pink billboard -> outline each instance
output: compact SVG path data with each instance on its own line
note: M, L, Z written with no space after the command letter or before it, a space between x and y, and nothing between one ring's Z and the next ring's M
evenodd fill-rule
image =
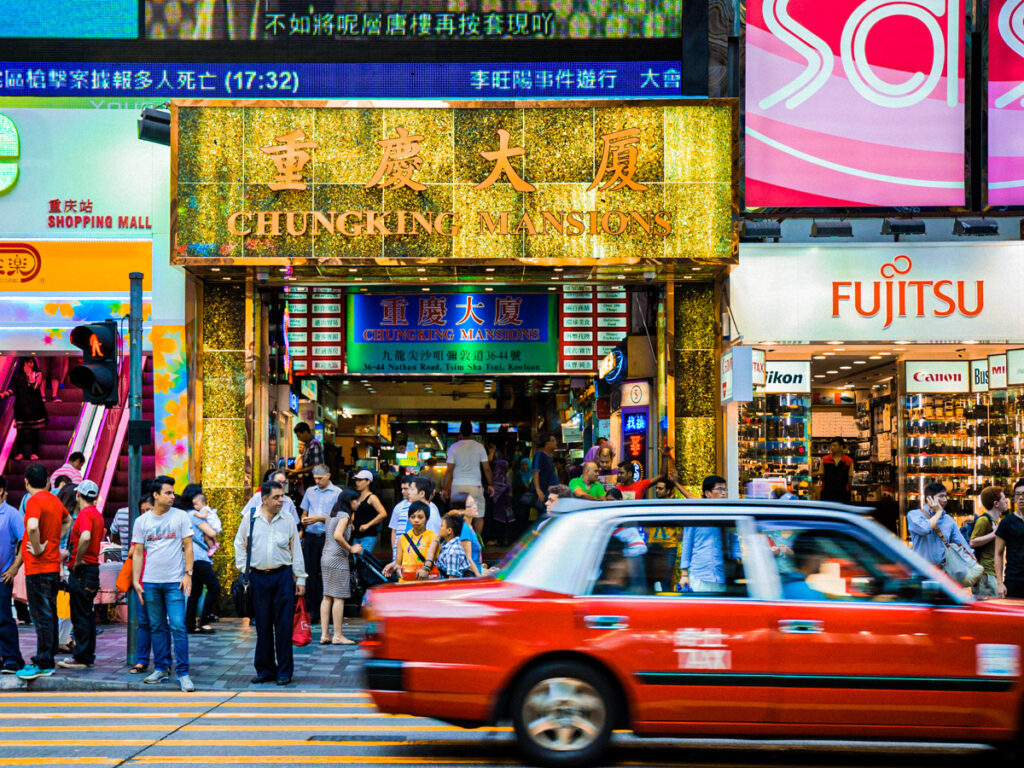
M988 205L995 206L1024 205L1024 0L989 0L988 57Z
M767 207L849 207L962 206L965 202L964 165L964 0L750 0L747 5L745 123L745 204L748 209Z

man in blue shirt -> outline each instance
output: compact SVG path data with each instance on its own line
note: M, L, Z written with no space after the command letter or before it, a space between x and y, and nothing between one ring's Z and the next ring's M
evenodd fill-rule
M726 548L730 561L737 561L742 557L737 535L726 531L724 527L713 526L709 527L688 527L684 529L680 549L680 572L679 587L684 591L691 590L698 593L725 592L727 588ZM702 490L704 498L727 499L727 484L723 478L713 475L703 479Z
M300 505L303 514L301 519L304 529L302 540L302 547L307 576L305 587L305 601L313 624L319 623L322 594L322 575L320 569L321 557L325 542L325 521L329 516L342 490L332 483L329 469L322 462L312 467L312 475L315 484L307 488Z
M7 503L7 488L6 479L0 475L0 666L3 674L13 674L25 666L20 651L17 625L12 616L13 582L22 565L21 542L24 536L24 523L22 515L13 507Z
M922 508L911 510L907 516L907 526L910 536L913 550L937 567L941 568L945 560L946 552L946 543L959 543L967 553L972 553L969 543L962 535L954 519L943 512L948 500L946 487L940 483L931 483L924 487L924 503ZM944 543L940 534L946 538Z
M552 433L540 433L537 443L538 449L533 461L533 485L539 503L543 504L548 495L548 488L553 485L559 484L553 461L553 454L557 445L557 437Z

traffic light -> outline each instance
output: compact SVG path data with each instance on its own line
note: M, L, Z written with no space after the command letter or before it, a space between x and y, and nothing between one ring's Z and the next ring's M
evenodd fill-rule
M83 363L71 370L69 378L72 384L82 389L84 402L103 405L117 405L119 401L118 394L118 328L115 320L107 320L102 322L79 326L73 329L70 335L71 343L83 351Z

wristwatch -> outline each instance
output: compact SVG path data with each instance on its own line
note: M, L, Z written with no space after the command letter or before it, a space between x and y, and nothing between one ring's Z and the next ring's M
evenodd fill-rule
M191 570L186 570L185 573L186 575L191 576L193 573L193 571Z

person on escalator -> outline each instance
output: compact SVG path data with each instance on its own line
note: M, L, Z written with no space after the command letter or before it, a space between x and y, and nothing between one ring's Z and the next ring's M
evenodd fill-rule
M10 389L2 393L3 397L14 395L14 414L17 433L14 460L20 461L24 458L25 450L29 451L29 460L37 462L39 450L39 431L49 420L42 393L43 383L43 376L34 358L24 358L21 362L21 366L16 373Z

